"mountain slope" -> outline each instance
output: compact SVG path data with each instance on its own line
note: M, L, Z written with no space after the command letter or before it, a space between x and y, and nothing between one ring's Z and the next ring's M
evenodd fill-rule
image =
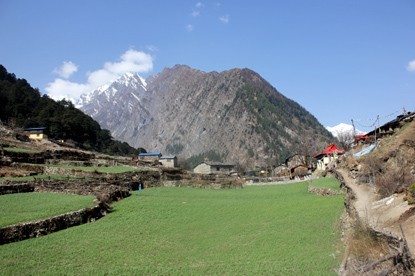
M105 109L99 109L98 113L94 114L82 107L84 111L90 114L102 124L110 129L117 138L147 149L160 151L166 154L175 154L182 158L199 161L206 157L210 159L238 163L244 165L265 164L274 164L285 159L289 155L305 147L305 143L312 141L315 146L332 139L330 133L308 112L298 104L282 95L259 75L248 69L233 69L219 73L215 72L206 73L183 65L177 65L172 68L167 68L157 75L147 80L146 93L139 96L144 105L138 105L130 115L132 119L125 117L121 120L111 118L110 114L118 114L123 107L116 103L118 94L108 101L112 106L107 105ZM117 129L125 129L122 133ZM308 148L313 148L309 143ZM107 118L105 122L102 118Z
M24 79L19 79L13 74L7 72L6 68L0 65L0 123L3 122L15 127L46 127L49 138L57 140L70 140L78 146L84 149L93 150L112 154L125 155L138 153L138 151L124 142L114 141L111 136L109 131L100 127L99 123L73 106L71 102L64 100L56 102L45 95L41 96L39 91L31 87L29 83Z
M106 129L110 129L114 137L133 137L137 135L137 132L145 122L149 115L146 105L146 82L139 75L128 73L109 85L101 87L89 94L81 96L77 105L83 111L95 119L100 122L101 126ZM130 125L134 125L134 127L126 127L125 122L128 121Z

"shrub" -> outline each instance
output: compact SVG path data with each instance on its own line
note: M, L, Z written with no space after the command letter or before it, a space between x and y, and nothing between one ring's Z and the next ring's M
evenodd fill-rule
M353 228L353 232L349 243L350 247L350 252L359 262L364 263L372 262L374 260L378 259L380 254L386 255L388 251L388 244L383 240L374 234L370 229L366 223L361 221L356 221L356 222Z
M378 175L375 180L375 184L378 190L378 193L383 197L387 197L393 194L393 193L397 193L404 192L407 187L414 181L414 177L412 175L401 169L394 169L388 171L382 175Z

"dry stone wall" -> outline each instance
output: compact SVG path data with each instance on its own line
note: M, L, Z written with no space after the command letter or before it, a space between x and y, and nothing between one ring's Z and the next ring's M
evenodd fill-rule
M22 183L20 184L12 184L0 185L0 195L16 193L34 192L34 184Z
M75 226L94 221L106 215L109 210L108 205L102 203L91 208L88 208L54 217L39 221L26 223L0 228L0 245L45 235Z

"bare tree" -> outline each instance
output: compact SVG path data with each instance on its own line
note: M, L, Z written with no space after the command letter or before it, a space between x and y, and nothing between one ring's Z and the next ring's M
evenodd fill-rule
M323 149L326 145L325 145L320 142L319 144L313 137L307 136L303 136L299 138L299 143L296 148L296 153L300 155L303 159L303 165L310 167L310 166L312 162L312 157Z
M338 133L337 138L338 142L339 140L339 145L342 149L346 150L350 150L352 143L353 145L354 137L353 132L345 132L347 131Z

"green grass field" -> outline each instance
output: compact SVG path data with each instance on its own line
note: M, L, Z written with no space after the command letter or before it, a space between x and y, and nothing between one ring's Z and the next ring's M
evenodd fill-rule
M75 227L43 237L0 246L0 275L31 275L46 274L97 275L110 274L119 275L204 275L208 274L229 275L336 275L335 269L339 267L342 246L337 222L343 210L343 196L324 197L307 193L307 183L298 184L252 187L236 190L219 190L184 188L155 188L132 192L132 196L114 204L114 212L95 222Z
M340 185L339 181L335 178L332 178L328 177L326 178L320 178L313 180L309 182L310 185L316 187L330 189L339 191L340 189Z
M90 207L94 206L93 199L94 201L94 196L86 196L51 193L20 193L16 194L0 195L0 227L14 224L42 219L65 213L71 211L75 211L86 207Z
M10 147L5 147L4 149L5 151L14 152L32 153L38 153L42 151L37 150L33 150L20 148Z

